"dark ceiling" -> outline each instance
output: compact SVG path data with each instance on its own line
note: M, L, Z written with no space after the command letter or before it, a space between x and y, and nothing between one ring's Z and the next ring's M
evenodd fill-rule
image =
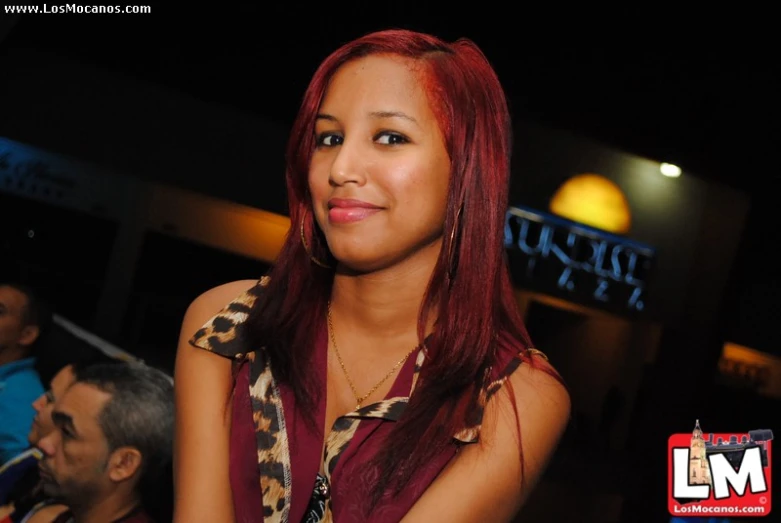
M714 25L697 27L656 23L645 15L611 13L615 20L594 15L563 26L542 11L532 16L486 9L487 17L474 10L454 13L431 3L340 2L268 6L266 2L240 7L155 7L147 15L29 15L19 18L2 45L32 47L49 50L166 85L207 100L240 108L288 124L314 69L325 56L343 42L374 29L404 27L431 32L449 40L465 36L475 40L495 66L505 86L514 116L557 127L569 129L641 155L680 164L685 170L747 190L755 190L763 177L779 177L771 167L771 152L781 136L773 114L779 114L781 81L770 37L759 30L738 36Z
M54 52L104 68L124 72L217 104L232 106L289 125L308 81L320 61L340 44L369 31L391 27L403 27L430 32L449 40L464 36L474 40L493 63L507 91L514 117L576 132L639 155L679 164L684 170L752 193L752 211L729 297L736 302L733 324L746 343L777 351L778 296L781 278L771 257L779 237L777 195L769 189L780 180L777 162L781 97L781 77L774 29L756 12L746 24L738 16L707 12L707 23L701 15L684 24L679 13L625 8L603 14L557 4L533 6L536 12L511 12L485 4L456 12L452 3L430 7L431 3L343 1L280 5L261 2L242 7L211 4L156 7L147 15L39 15L0 20L0 49L27 47Z

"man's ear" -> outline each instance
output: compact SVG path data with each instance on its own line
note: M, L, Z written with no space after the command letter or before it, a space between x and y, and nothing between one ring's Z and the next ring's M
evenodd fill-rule
M109 476L111 480L117 483L133 478L140 470L142 462L142 455L138 449L131 447L122 447L117 449L111 454L108 465Z
M37 339L39 337L40 331L39 327L35 325L26 325L22 330L20 338L18 344L22 346L27 347L31 346Z

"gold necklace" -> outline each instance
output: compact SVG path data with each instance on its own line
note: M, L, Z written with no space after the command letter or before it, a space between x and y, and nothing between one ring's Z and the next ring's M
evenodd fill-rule
M369 397L389 378L393 375L396 371L409 357L418 347L415 347L411 350L401 359L396 363L390 371L363 396L359 395L355 386L348 372L339 352L334 333L331 311L331 303L329 299L327 306L327 317L330 339L334 349L339 364L352 391L357 403L355 410L360 409L363 402Z

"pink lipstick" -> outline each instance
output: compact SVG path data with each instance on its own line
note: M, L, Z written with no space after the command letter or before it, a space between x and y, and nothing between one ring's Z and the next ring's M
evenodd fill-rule
M330 222L338 224L354 223L365 219L373 215L382 210L382 208L373 204L359 200L349 199L334 198L328 201L329 212L328 214Z

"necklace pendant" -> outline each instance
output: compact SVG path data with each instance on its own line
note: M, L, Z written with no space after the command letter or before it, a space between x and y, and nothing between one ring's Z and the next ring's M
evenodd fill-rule
M362 404L358 403L355 408L354 410L356 411L361 409L361 405Z

